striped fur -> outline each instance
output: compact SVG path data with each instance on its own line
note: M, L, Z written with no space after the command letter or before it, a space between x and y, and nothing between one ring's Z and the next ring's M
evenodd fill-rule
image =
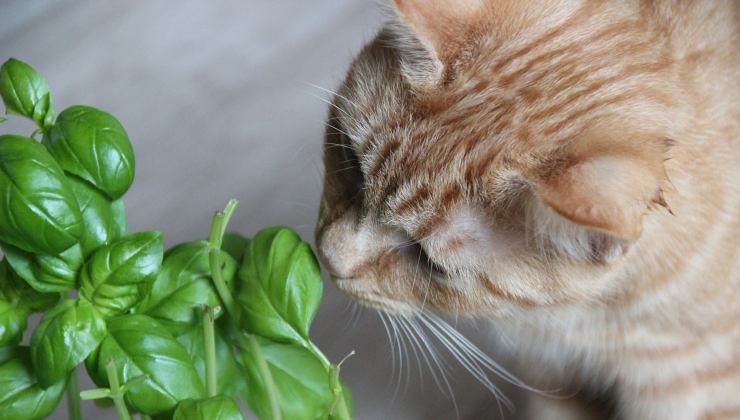
M566 384L610 395L617 416L627 419L691 419L740 418L740 102L739 5L738 1L624 0L583 1L483 0L395 0L396 16L356 58L330 109L325 151L326 178L316 237L321 260L343 290L357 300L386 311L412 314L427 306L451 314L486 318L520 345L518 354L528 366L539 365L535 382L547 377L553 387ZM547 412L539 401L531 413Z

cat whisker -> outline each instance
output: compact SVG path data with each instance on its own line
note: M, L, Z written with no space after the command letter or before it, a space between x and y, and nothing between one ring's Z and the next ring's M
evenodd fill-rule
M355 310L355 315L350 328L354 329L361 318L364 312L364 308L360 305L356 303L354 305Z
M411 290L414 290L416 282L417 277L419 272L419 268L422 254L422 250L420 247L417 259L416 267L415 268L414 275L411 286Z
M400 337L399 330L397 326L396 318L391 314L387 314L388 316L396 344L399 351L399 373L397 383L395 388L393 397L393 401L395 401L403 379L404 363L405 358L407 361L406 348L405 341ZM408 362L405 367L408 371Z
M421 353L429 369L435 383L442 393L450 397L458 419L460 418L459 410L453 390L447 377L448 373L444 363L440 361L438 354L430 341L418 324L409 318L403 318L404 320L418 339L417 343L421 343L420 347ZM435 366L439 371L440 380L429 358L430 357ZM424 350L430 355L427 357Z
M356 314L357 309L357 305L354 300L349 300L342 313L345 314L349 311L349 317L346 318L344 328L343 326L342 332L346 332L351 329L351 325Z
M418 342L416 342L408 327L405 322L401 319L399 322L400 331L404 334L405 339L407 340L412 351L413 351L415 360L416 360L417 372L419 372L420 380L423 380L423 371L421 365L421 361L417 350ZM404 393L408 388L409 382L411 374L409 373L405 386ZM407 365L410 371L410 361Z
M504 415L502 407L506 407L511 413L516 409L510 399L504 395L502 391L493 383L483 371L480 366L476 361L471 359L470 355L458 344L447 339L444 334L438 328L442 328L435 325L424 318L420 317L422 322L434 335L462 366L472 374L474 378L493 394L497 403L502 418Z
M395 365L396 367L395 358L395 348L394 343L391 337L390 328L389 330L388 324L385 318L385 313L382 311L378 311L379 317L384 327L389 344L391 348L391 360L392 364L391 375L391 381L395 374ZM389 386L391 382L389 380L388 384Z
M427 325L435 325L451 340L463 351L467 354L479 364L511 384L525 390L545 396L551 397L559 390L541 390L533 387L527 384L510 372L500 364L492 359L455 329L437 315L429 312L420 314L420 319L427 321Z

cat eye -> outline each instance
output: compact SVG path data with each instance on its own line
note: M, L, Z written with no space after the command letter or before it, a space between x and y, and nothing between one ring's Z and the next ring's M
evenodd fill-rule
M429 256L422 246L417 242L415 241L410 244L405 246L412 257L417 257L417 266L426 268L432 276L432 278L448 278L449 274L446 269Z

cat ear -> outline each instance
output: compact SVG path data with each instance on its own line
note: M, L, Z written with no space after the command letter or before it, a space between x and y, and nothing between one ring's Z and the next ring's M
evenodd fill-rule
M669 184L663 164L670 141L637 140L631 139L617 143L605 141L576 146L541 176L535 184L535 188L541 200L555 212L572 223L607 234L611 238L617 239L619 244L628 244L638 239L642 231L642 219L651 207L660 206L670 210L663 196L663 187Z
M394 9L399 20L390 28L394 36L395 44L400 50L403 71L412 83L434 83L441 78L446 68L462 46L469 31L484 6L484 0L393 0Z

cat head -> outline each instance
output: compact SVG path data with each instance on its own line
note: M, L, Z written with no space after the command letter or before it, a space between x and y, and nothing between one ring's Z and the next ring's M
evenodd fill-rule
M670 63L660 54L655 37L623 7L589 6L572 2L485 1L481 0L394 0L395 17L357 57L331 105L324 152L326 174L317 233L318 255L340 288L362 303L393 312L415 312L426 305L443 311L470 314L498 313L514 308L528 308L597 297L615 288L612 268L620 264L643 237L645 220L653 214L669 210L662 191L670 187L664 168L671 144L670 87L661 80Z

